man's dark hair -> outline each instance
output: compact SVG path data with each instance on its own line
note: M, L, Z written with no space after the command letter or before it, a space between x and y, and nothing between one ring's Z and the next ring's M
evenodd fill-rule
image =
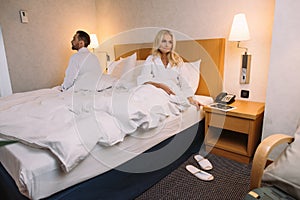
M75 33L78 34L78 39L84 41L84 46L87 47L90 43L90 38L89 34L88 34L85 32L80 30Z

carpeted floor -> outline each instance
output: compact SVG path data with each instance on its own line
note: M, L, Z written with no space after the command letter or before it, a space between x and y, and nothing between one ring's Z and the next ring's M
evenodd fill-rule
M198 200L242 200L249 191L250 178L251 164L244 164L211 154L210 153L207 157L213 165L213 169L208 172L214 175L214 180L210 182L206 182L198 179L187 171L184 167L188 164L191 164L199 168L192 156L177 169L163 179L136 199L137 200L169 200L179 199Z

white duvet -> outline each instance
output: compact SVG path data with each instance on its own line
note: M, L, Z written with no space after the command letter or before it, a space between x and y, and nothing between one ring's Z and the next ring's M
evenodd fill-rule
M119 85L119 86L97 92L81 91L74 91L60 92L57 88L47 89L43 89L35 91L15 94L0 99L0 134L2 138L17 140L23 143L39 148L44 148L54 154L60 162L62 169L66 172L70 171L81 161L87 157L96 144L111 146L123 140L125 136L134 132L139 128L146 129L152 129L157 128L163 124L165 118L173 114L177 115L189 106L187 103L178 97L166 95L165 92L150 85L142 85L129 90Z

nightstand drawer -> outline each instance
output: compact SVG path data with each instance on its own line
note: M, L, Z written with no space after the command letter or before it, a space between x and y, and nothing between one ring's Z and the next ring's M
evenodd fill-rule
M248 134L249 132L250 122L249 120L236 117L228 116L219 114L209 113L208 114L208 125L233 131Z

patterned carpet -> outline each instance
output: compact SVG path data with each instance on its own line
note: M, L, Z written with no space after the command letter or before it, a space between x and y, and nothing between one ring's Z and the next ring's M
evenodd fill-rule
M198 167L197 163L192 156L177 169L163 179L136 199L137 200L172 200L176 199L201 200L242 200L249 191L250 179L251 164L248 165L237 162L221 157L211 154L207 156L214 168L209 172L214 176L214 180L210 182L206 182L198 179L187 171L185 167L188 163Z

